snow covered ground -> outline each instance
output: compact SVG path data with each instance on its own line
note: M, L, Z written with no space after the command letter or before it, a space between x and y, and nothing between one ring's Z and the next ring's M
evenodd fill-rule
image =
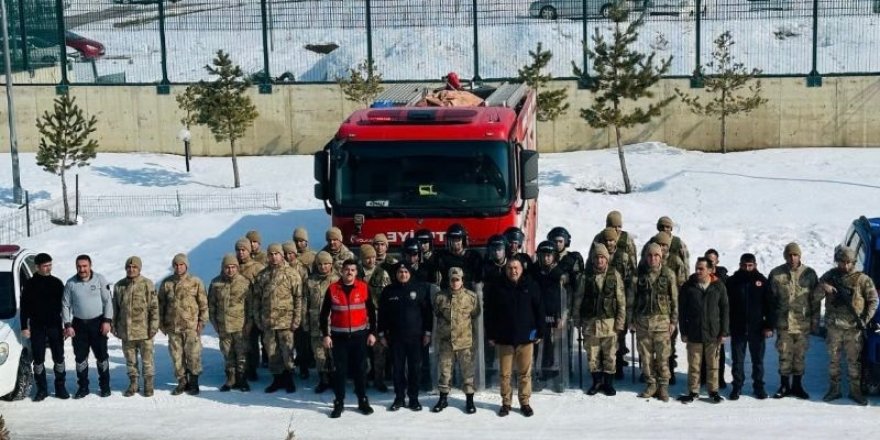
M436 79L452 69L469 78L475 74L471 2L420 2L409 0L404 7L387 2L373 2L373 57L384 78L390 80ZM270 71L276 76L289 71L300 81L333 81L368 56L362 2L311 1L270 1L269 6ZM713 40L728 29L736 42L732 53L749 68L758 68L769 74L807 74L811 69L812 25L810 1L784 1L706 0L707 14L702 24L702 64L710 60ZM205 79L204 67L219 48L231 53L246 72L255 73L263 69L260 2L229 0L207 3L189 0L169 4L166 31L169 77L173 83ZM571 61L582 64L583 23L578 19L545 20L528 17L528 1L507 2L482 0L478 6L480 77L499 78L515 76L517 69L530 61L528 54L540 42L555 55L550 70L555 77L572 77ZM157 82L161 77L161 59L156 5L115 5L115 9L128 14L88 23L69 29L105 43L108 54L95 65L99 75L125 72L127 82ZM880 60L867 55L880 47L880 15L871 13L871 1L862 0L843 3L823 0L820 4L818 69L819 73L880 72ZM650 16L638 42L641 51L657 50L659 56L674 58L669 75L690 75L695 68L696 30L693 16ZM608 20L590 16L586 27L591 36L596 28L607 36L611 34ZM66 15L103 10L110 5L76 2ZM306 50L304 45L334 43L340 48L326 56ZM773 12L767 8L781 3L788 9Z
M110 339L113 396L105 400L93 395L81 401L0 402L0 409L15 440L55 438L76 439L283 439L290 427L300 439L344 439L559 438L791 438L865 437L875 431L876 409L856 407L843 400L831 405L819 401L827 382L827 357L823 340L811 337L806 384L813 400L758 401L749 396L719 405L666 403L635 398L640 386L621 381L617 397L589 397L575 389L560 395L542 391L532 398L536 416L528 420L516 413L502 420L494 414L500 399L495 389L478 393L478 413L471 416L461 413L462 397L454 392L452 406L441 414L386 411L392 396L369 391L377 413L367 418L354 411L351 393L341 421L328 420L331 394L315 395L308 380L296 393L265 395L260 391L268 382L265 371L250 394L217 392L224 378L216 334L210 328L204 337L202 395L170 397L173 380L165 336L156 337L157 392L154 398L120 396L127 379L119 340ZM542 155L539 234L558 224L567 227L573 235L573 247L583 252L611 209L622 210L625 226L641 244L654 233L656 218L667 214L678 223L677 231L696 255L713 246L720 251L722 264L734 270L739 254L753 251L764 274L782 261L782 246L795 239L802 245L804 262L821 272L832 265L832 251L855 216L877 214L880 180L876 172L880 149L808 149L755 151L723 155L684 151L654 142L627 147L631 175L637 190L634 194L615 196L576 191L576 187L620 187L616 153L611 150ZM218 273L220 258L247 229L261 229L266 243L288 239L295 226L307 226L314 245L319 247L329 219L311 193L311 158L307 156L241 157L242 190L280 191L282 210L274 212L229 213L172 217L101 219L70 228L60 228L21 242L27 247L54 255L56 275L65 279L74 273L73 258L80 253L92 254L96 270L112 281L123 277L123 261L132 254L144 258L143 274L156 281L170 273L170 260L176 252L188 252L194 272L207 281ZM231 173L228 158L195 158L191 175L183 172L183 159L176 156L137 154L100 154L92 167L80 169L83 191L102 194L184 192L230 192ZM61 188L56 178L37 169L30 153L21 158L23 187L44 198L57 197ZM0 215L11 210L9 165L0 168ZM765 362L768 390L778 387L776 350L770 339ZM683 392L687 364L681 357L674 394ZM73 358L68 347L67 368L73 371ZM434 396L422 398L425 406L433 404ZM1 155L0 163L9 164L8 156Z

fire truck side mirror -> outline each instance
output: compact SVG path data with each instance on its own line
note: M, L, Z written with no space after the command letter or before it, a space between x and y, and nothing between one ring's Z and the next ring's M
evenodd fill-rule
M320 151L314 154L314 177L317 182L314 187L314 195L316 199L327 200L328 174L328 160L329 156L327 151Z
M537 199L539 190L538 179L538 161L539 155L537 151L533 150L520 150L520 186L521 196L522 200Z

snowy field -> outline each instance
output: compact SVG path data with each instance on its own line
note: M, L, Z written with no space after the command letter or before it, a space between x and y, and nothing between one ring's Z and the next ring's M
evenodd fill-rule
M437 2L409 0L402 5L378 1L373 3L373 56L379 71L386 80L435 79L453 69L466 79L475 75L471 1ZM269 1L270 70L274 76L290 71L298 81L332 81L368 57L363 2L309 1ZM758 68L769 74L807 74L811 69L812 23L810 1L786 1L704 0L707 10L701 33L702 64L710 60L713 40L724 31L730 30L736 42L732 53L749 68ZM208 3L191 0L168 4L166 31L169 77L172 82L188 82L205 78L204 68L218 49L229 51L246 72L255 73L263 69L260 1L225 0ZM580 19L547 20L528 17L528 1L482 1L478 4L480 73L483 78L515 77L517 69L529 61L528 52L540 42L555 55L550 70L555 77L572 77L571 62L583 64L583 25ZM70 30L105 43L107 55L95 63L98 75L125 72L127 82L156 82L162 77L157 7L153 4L112 6L114 13L96 21L73 26ZM823 0L820 7L818 69L820 73L880 72L880 60L867 55L880 46L880 14L872 13L870 0L843 2ZM695 68L696 20L684 13L680 16L651 15L642 31L638 44L640 51L657 51L660 57L673 57L669 75L690 75ZM77 2L65 13L68 17L88 11L97 13L112 5ZM586 26L591 36L596 29L610 37L610 21L591 15ZM326 56L305 49L306 44L335 44L340 47ZM784 10L776 11L767 9L780 3L786 5Z
M501 400L495 389L477 393L478 411L474 416L462 413L463 397L454 391L451 407L439 415L426 411L436 398L422 397L425 411L390 413L391 394L369 393L377 413L366 418L355 411L351 392L341 421L328 420L332 394L314 395L312 378L293 394L262 394L269 378L264 369L251 394L217 392L224 378L216 334L210 328L204 336L202 395L170 397L173 380L165 336L156 337L157 391L153 398L120 396L127 382L120 341L109 340L113 396L105 399L92 395L80 401L0 402L0 409L15 439L284 439L290 427L300 439L436 439L501 438L570 439L593 438L864 438L875 431L877 408L856 407L844 399L829 405L819 401L827 383L827 357L823 340L811 337L805 382L812 401L752 399L749 381L742 399L717 405L650 402L635 397L641 386L619 381L617 397L588 396L575 389L560 395L542 391L531 399L536 415L528 420L515 412L503 420L494 415ZM831 267L833 246L840 241L851 220L860 215L877 215L880 181L877 171L880 149L812 149L756 151L722 155L685 151L655 143L642 143L626 148L636 193L622 197L576 191L576 187L619 187L617 155L611 150L542 155L539 235L556 225L566 226L573 234L573 247L583 252L611 209L623 211L625 227L640 244L654 234L657 217L669 214L694 255L712 246L720 251L722 264L734 270L741 252L755 252L762 273L783 262L782 247L794 239L802 245L804 262L821 272ZM307 156L241 157L242 190L281 191L281 211L232 213L175 217L106 219L55 230L21 242L26 247L54 255L56 275L65 279L74 273L73 258L80 253L91 253L96 270L112 281L124 276L123 263L130 254L143 257L143 274L156 281L170 273L170 261L175 252L188 252L194 273L207 281L218 273L220 259L248 229L261 229L266 243L288 239L295 226L306 225L317 248L329 221L319 202L312 198L311 158ZM105 194L183 192L228 192L231 181L229 159L195 158L191 175L184 173L182 157L139 154L100 154L92 167L80 169L83 192ZM61 187L56 178L37 169L30 153L21 157L23 187L44 198L57 198ZM776 352L771 338L765 359L767 387L771 392L778 387ZM681 356L673 394L683 393L687 364ZM11 211L10 188L0 187L0 214ZM0 183L10 183L9 155L1 155ZM73 357L68 343L67 369L73 371Z

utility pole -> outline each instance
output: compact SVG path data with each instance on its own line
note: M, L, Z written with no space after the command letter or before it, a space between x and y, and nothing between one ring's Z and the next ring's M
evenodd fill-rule
M20 181L18 149L15 125L13 98L13 81L11 71L11 62L8 29L6 1L0 0L0 20L2 20L2 32L6 85L7 109L10 140L10 147L13 176L13 199L15 204L21 204L23 200L23 193ZM22 50L27 50L26 45Z

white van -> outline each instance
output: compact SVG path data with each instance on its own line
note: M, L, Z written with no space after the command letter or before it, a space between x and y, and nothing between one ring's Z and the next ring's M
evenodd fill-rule
M20 332L20 299L22 286L35 272L34 258L37 254L14 245L0 245L0 395L5 400L19 400L28 396L33 385L33 376L31 364L30 340L22 340Z

